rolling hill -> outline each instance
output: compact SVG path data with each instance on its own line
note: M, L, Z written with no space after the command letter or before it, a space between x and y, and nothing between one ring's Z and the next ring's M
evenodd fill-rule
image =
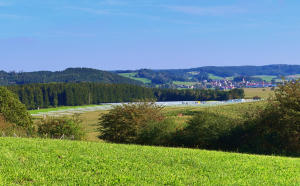
M132 71L129 70L125 71L117 71L115 72L121 75L126 74L126 75L130 74L130 78L138 80L141 78L146 79L148 84L150 82L153 84L165 84L175 82L198 82L204 80L231 79L238 78L236 79L241 79L245 78L249 80L260 81L264 80L269 81L279 79L283 76L287 78L295 77L299 77L300 71L300 65L286 65L280 64L278 65L252 66L208 66L196 68L184 69L171 69L159 70L143 69Z
M259 81L265 80L266 81L277 80L284 76L288 79L295 78L299 78L300 70L300 65L267 65L263 66L210 66L186 69L169 69L153 70L149 69L131 70L105 71L89 68L69 68L65 70L52 72L50 71L24 72L10 72L0 71L0 85L24 84L35 83L64 82L86 82L117 83L127 84L146 85L150 86L171 84L175 83L184 84L187 82L191 82L196 83L205 80L229 79L236 81L244 78L248 80Z
M69 68L62 71L57 71L53 72L49 71L25 72L10 72L0 71L0 85L26 84L35 83L63 82L99 82L103 83L124 84L136 84L138 85L143 83L126 77L120 76L115 73L104 71L88 68Z

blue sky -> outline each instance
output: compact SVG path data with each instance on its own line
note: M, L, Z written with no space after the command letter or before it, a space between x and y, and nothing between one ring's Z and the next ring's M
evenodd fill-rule
M300 0L294 0L0 0L0 70L12 71L59 70L69 67L89 67L106 70L150 68L155 69L186 68L213 65L254 65L277 64L300 64Z

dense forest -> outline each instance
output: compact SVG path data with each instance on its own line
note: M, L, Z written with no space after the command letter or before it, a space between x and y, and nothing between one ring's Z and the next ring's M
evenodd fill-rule
M12 91L18 95L21 102L25 104L28 109L44 108L62 106L69 106L82 105L95 104L119 102L127 102L146 99L155 99L158 101L194 101L217 100L223 100L243 98L244 94L243 89L237 89L229 91L209 90L187 90L165 89L147 88L136 85L120 84L87 83L47 83L43 84L32 84L8 86L8 89Z
M142 69L138 71L136 77L142 78L146 78L151 80L152 82L152 84L163 84L170 83L173 81L200 81L209 79L208 76L208 74L204 72L199 72L196 74L192 75L184 70L161 70L157 71L146 69Z
M124 77L123 77L111 72L104 71L88 68L69 68L65 70L53 72L49 71L25 72L10 72L0 71L0 85L24 84L37 83L63 82L92 82L111 83L134 84L142 84L141 82L137 81Z

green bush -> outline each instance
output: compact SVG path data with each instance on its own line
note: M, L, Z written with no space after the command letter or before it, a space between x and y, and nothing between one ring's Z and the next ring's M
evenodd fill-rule
M80 120L78 116L73 116L72 118L66 117L61 117L57 118L53 117L47 117L44 119L42 119L38 125L38 134L42 136L42 137L57 138L61 138L61 137L70 139L81 140L85 137L85 133L81 125L82 125L82 121Z
M237 150L242 152L246 152L264 154L272 154L293 155L300 156L300 81L290 82L278 87L275 91L274 97L270 98L263 109L258 109L254 116L249 117L242 125L236 127L226 136L221 139L224 143L221 149L230 150Z
M17 97L17 96L5 88L4 87L0 87L0 115L4 118L5 122L9 123L14 124L18 127L21 127L29 131L32 131L32 123L33 125L32 119L30 115L27 111L25 105L22 104Z
M214 113L207 111L202 111L196 114L188 121L187 126L183 131L179 131L176 138L177 145L183 145L192 147L207 148L211 149L214 148L218 148L221 142L218 140L222 137L228 135L233 128L238 125L238 120L230 119L220 114Z
M165 118L161 111L163 107L159 106L152 102L140 102L136 103L132 103L116 106L112 109L106 114L102 115L99 120L100 120L99 124L100 138L108 141L120 143L138 143L139 139L139 135L144 128L148 125L148 123L161 121Z
M292 154L300 154L300 84L299 80L294 82L289 82L275 90L275 96L269 100L268 104L266 108L259 116L255 121L256 122L255 131L256 145L260 151L275 153Z
M156 145L158 145L169 146L173 144L173 139L174 135L176 132L176 127L175 123L173 119L166 118L166 119L160 121L156 121L148 122L146 126L142 129L138 135L138 140L137 140L139 144Z
M261 100L261 97L257 96L255 96L251 99L256 100Z

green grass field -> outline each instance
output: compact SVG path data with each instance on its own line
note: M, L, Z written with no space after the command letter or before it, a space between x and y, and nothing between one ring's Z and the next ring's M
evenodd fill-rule
M191 86L196 84L199 82L191 82L177 81L173 81L173 84L178 85L182 85Z
M271 82L272 79L277 78L277 76L265 75L258 75L256 76L251 76L253 77L260 78L265 81L270 82Z
M209 79L216 80L221 80L225 78L218 76L217 76L213 74L207 74L209 75Z
M29 185L300 185L300 159L283 157L250 155L191 149L154 147L131 145L124 145L103 143L37 139L7 138L0 138L0 185L16 185L20 184Z
M228 77L224 78L219 76L217 76L213 74L207 74L209 75L209 79L216 80L224 80L222 79L232 80L235 78L233 77Z
M151 84L152 81L150 79L144 78L138 78L134 76L138 73L119 73L118 75L132 79L143 82L143 83L147 84Z

